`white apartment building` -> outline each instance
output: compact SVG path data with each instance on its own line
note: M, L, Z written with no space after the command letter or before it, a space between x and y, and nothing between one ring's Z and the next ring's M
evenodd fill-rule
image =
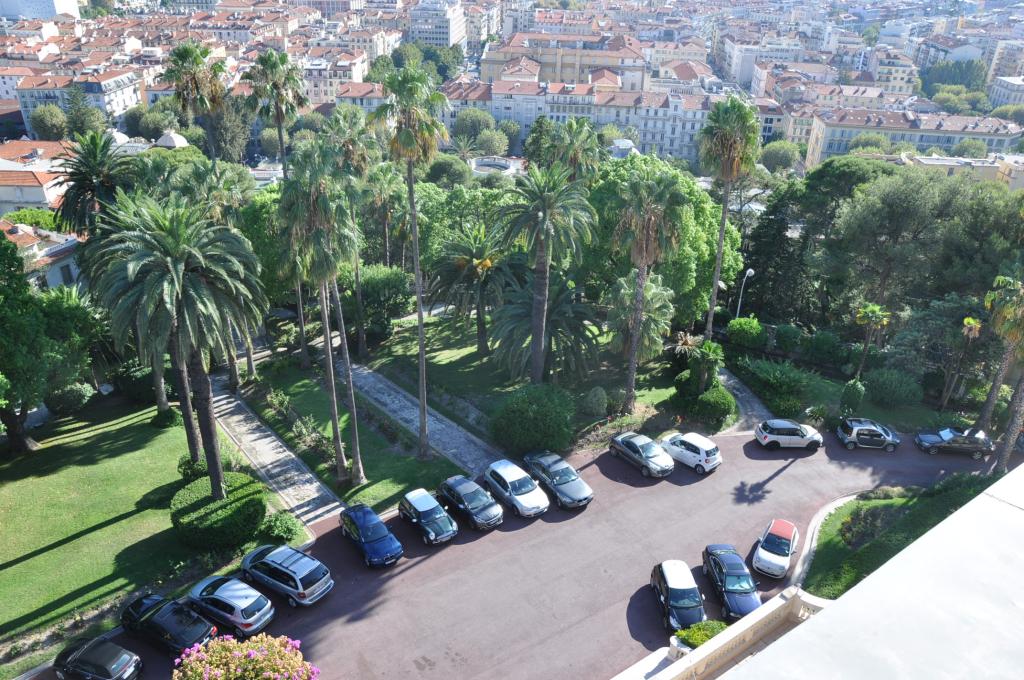
M140 91L137 73L132 71L110 70L105 72L72 76L60 76L48 75L23 77L15 88L19 105L27 131L33 136L30 119L33 111L44 104L54 104L63 108L66 104L68 90L74 85L81 87L87 96L90 104L103 112L118 125L125 112L140 103Z
M11 19L23 18L28 19L49 19L59 14L67 14L76 18L80 18L79 4L77 0L0 0L0 16Z
M310 102L314 106L335 101L339 86L347 82L362 82L368 71L367 55L358 49L355 54L336 53L316 58L306 58L302 63L303 74L305 83L305 93Z
M869 60L869 69L877 85L889 93L909 96L913 94L919 71L910 58L903 54L890 49L880 47L873 51Z
M499 3L481 4L467 4L464 9L466 23L467 51L469 55L478 56L482 53L484 41L490 36L498 36L501 32L501 7Z
M1024 75L1024 40L1001 40L996 43L990 63L987 79L990 83L998 77L1014 77Z
M366 54L367 62L372 63L378 56L389 55L401 44L402 35L400 31L377 28L358 29L349 28L330 38L319 38L309 43L316 46L339 47L351 53L360 50Z
M988 88L988 97L993 107L1011 104L1024 104L1024 77L1019 76L1011 77L1000 76L992 80Z
M25 77L34 75L39 72L26 67L0 67L0 99L12 100L17 98L16 88L21 79Z
M423 0L410 10L410 19L409 34L410 40L441 47L460 46L465 50L467 45L466 22L465 15L460 0Z
M383 86L378 83L364 82L350 82L340 85L334 99L335 104L348 104L357 106L367 113L375 111L379 106L387 101L387 96L384 91Z
M722 51L723 61L721 67L728 80L738 83L741 87L750 87L755 65L758 61L798 61L802 59L804 48L798 40L790 38L781 38L765 37L755 44L738 41L729 34L723 37Z
M534 30L534 0L504 0L501 4L501 36L506 39L517 33L529 32Z

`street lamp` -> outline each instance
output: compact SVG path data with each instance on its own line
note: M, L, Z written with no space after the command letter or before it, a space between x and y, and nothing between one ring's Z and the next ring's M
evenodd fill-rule
M742 302L743 295L746 283L748 279L755 275L755 271L750 267L745 273L741 285L737 307L736 318L740 318L740 314Z

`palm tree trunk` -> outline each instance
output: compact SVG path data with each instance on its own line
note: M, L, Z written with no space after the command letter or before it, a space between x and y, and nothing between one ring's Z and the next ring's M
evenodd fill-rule
M427 422L426 364L425 353L425 337L423 313L423 281L420 260L418 221L415 190L414 162L407 160L406 177L407 191L409 207L413 255L415 299L418 331L418 367L419 371L418 382L419 410L419 447L418 456L422 461L431 458Z
M254 358L254 352L251 335L247 325L243 328L245 345L245 353L247 377L248 380L254 380L257 376L256 368Z
M1016 442L1024 425L1024 375L1017 382L1014 391L1014 395L1010 405L1010 420L997 453L997 463L993 471L1003 473L1007 471L1010 456L1015 447Z
M995 406L998 400L999 392L1008 371L1016 355L1017 349L1012 343L1008 343L1000 361L992 380L992 384L974 427L983 430L989 430Z
M222 469L216 423L212 406L212 391L210 378L201 353L194 350L190 360L190 374L199 425L199 430L206 459L211 486L212 498L219 500L225 498Z
M340 301L336 279L331 280L331 294L334 303L340 338L340 345L344 367L346 373L347 397L347 405L349 410L351 431L352 481L353 485L360 485L366 483L366 478L361 458L359 438L357 408L352 373L352 366L349 354L345 322Z
M300 367L308 370L311 366L310 355L306 340L304 309L301 280L296 280L297 315L299 331L299 345Z
M162 353L153 352L151 359L151 367L152 377L158 413L165 413L170 407L164 381L164 372L163 357Z
M859 380L863 370L866 360L873 330L868 326L862 348L861 356L853 380Z
M348 478L347 463L344 451L341 435L333 359L333 354L329 318L329 299L326 281L320 284L319 296L324 337L323 347L327 387L331 412L332 438L336 461L336 476L339 482Z
M229 371L229 375L228 388L232 393L236 393L240 383L240 379L236 355L234 325L229 323L228 328L228 341L226 348Z
M390 230L389 219L385 216L383 223L384 251L384 258L385 266L390 267Z
M476 294L476 322L477 344L477 353L483 356L489 355L488 337L486 324L485 307L482 287L478 283Z
M637 268L636 281L636 290L634 294L633 311L630 326L630 337L626 387L623 409L626 414L632 413L635 405L636 378L644 303L644 293L647 277L647 266L642 264Z
M723 202L717 244L716 257L710 294L708 312L704 335L707 340L713 340L713 333L714 311L716 306L723 259L724 241L728 217L729 202L731 190L731 182L725 181L723 185Z
M27 411L23 408L19 410L10 405L0 409L0 422L3 426L8 439L8 450L10 454L24 453L35 448L35 442L28 436L25 426Z
M282 112L278 111L275 114L278 140L279 142L279 149L282 166L283 180L289 180L286 148L284 138L284 128L285 120Z
M546 218L545 215L544 233L536 241L537 247L534 275L531 332L531 359L530 376L532 384L539 384L543 381L545 373L546 325L546 319L549 289L549 281L550 263L547 251Z
M357 354L360 359L365 359L367 352L367 344L365 324L365 309L363 303L361 284L361 267L358 249L355 255L354 270L354 274L357 322Z
M185 360L181 357L179 348L176 341L172 336L170 348L171 360L176 382L176 388L179 395L179 404L183 419L188 449L191 461L196 464L199 460L199 434L197 430L192 404L191 389L187 366Z

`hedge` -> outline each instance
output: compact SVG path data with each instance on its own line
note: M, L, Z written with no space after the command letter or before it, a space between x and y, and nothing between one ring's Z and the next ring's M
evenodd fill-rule
M726 329L726 335L731 343L747 349L757 350L765 348L766 332L757 319L752 317L741 317L729 322Z
M728 625L725 622L716 620L707 620L690 626L683 630L677 631L676 636L682 643L691 648L696 648L705 643L716 635L727 629Z
M91 385L81 382L76 382L54 391L47 395L44 402L48 410L59 415L66 415L76 412L86 405L95 394L95 390Z
M775 335L775 345L778 350L788 353L796 351L799 347L803 334L802 330L797 326L790 324L785 324L777 327Z
M170 508L172 524L182 543L205 550L228 549L238 547L253 537L260 528L266 515L267 507L265 489L260 482L244 473L224 472L226 496L223 500L214 500L210 494L210 482L208 478L197 479L180 489L172 499Z
M514 454L520 454L535 450L564 450L571 444L573 433L572 421L575 414L575 408L571 395L559 386L545 385L529 385L519 389L504 402L491 422L491 428L494 438L507 450Z
M722 385L715 385L697 397L691 410L692 415L712 428L719 429L732 414L736 413L737 407L734 397Z
M875 369L865 373L863 378L868 398L877 405L885 407L893 407L920 403L923 398L923 391L921 385L905 372L894 369Z
M204 455L200 451L200 459L194 463L191 459L189 453L185 452L178 458L177 471L183 480L188 483L208 476L207 462ZM245 465L240 452L221 446L221 459L222 469L227 472L240 472Z
M151 368L147 366L141 366L135 361L129 361L122 365L114 378L114 385L125 397L136 403L147 405L154 405L156 401Z
M604 388L600 386L596 386L587 392L583 400L582 409L586 415L591 416L604 417L608 412L608 395Z
M865 395L866 389L863 383L856 379L850 379L844 386L840 396L840 409L844 412L853 412L859 408Z

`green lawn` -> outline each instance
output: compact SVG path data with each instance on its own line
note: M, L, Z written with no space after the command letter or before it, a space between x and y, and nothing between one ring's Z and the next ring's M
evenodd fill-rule
M76 610L97 607L110 598L154 582L194 555L173 536L167 507L181 482L176 470L177 459L186 448L183 428L157 429L148 423L155 410L128 404L114 398L98 398L76 416L58 419L33 434L41 444L40 450L13 459L0 454L0 596L0 640L54 622Z
M914 432L920 429L930 427L937 416L937 411L922 404L907 405L891 407L880 407L866 398L857 410L857 415L879 421L901 432ZM841 382L829 379L812 372L807 398L810 405L829 404L838 405L843 386Z
M400 452L363 420L360 429L360 448L365 471L369 481L365 485L340 487L336 481L333 461L326 461L316 453L300 449L286 424L262 400L254 399L249 403L263 419L292 447L326 484L335 489L346 503L363 502L379 511L395 506L405 492L417 487L434 488L446 478L463 472L447 459L438 457L428 463L419 462L415 457ZM266 384L289 395L292 408L301 416L311 416L328 439L332 436L329 401L326 392L311 374L296 367L288 366L283 369L262 374ZM350 441L348 412L344 408L344 400L339 398L343 440L347 447Z

